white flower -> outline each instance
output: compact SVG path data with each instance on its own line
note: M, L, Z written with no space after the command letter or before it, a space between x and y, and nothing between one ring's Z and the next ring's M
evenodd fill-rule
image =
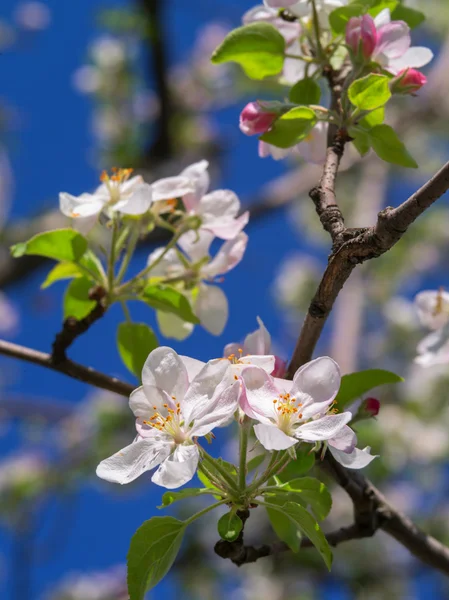
M311 18L312 14L311 4L310 0L264 0L264 4L268 7L275 8L285 8L294 15L300 18ZM348 4L348 0L316 0L316 7L321 27L328 27L328 14L337 8L344 6Z
M209 249L214 237L212 233L199 229L198 234L192 231L186 233L179 239L179 245L189 261L199 266L189 269L181 259L177 251L173 249L166 253L164 257L150 273L151 277L177 278L186 275L198 282L198 292L193 299L194 311L204 328L214 335L221 335L228 318L228 302L225 294L218 286L210 284L218 278L233 269L242 259L246 249L248 237L243 231L234 238L225 242L211 260L209 253ZM164 316L158 312L158 320L161 331L166 337L173 337L177 339L183 339L191 333L193 325L184 323L181 319L173 319L173 315ZM152 264L165 249L158 248L149 256L148 265Z
M95 224L100 213L104 210L131 215L138 215L146 213L152 202L152 187L144 181L140 175L129 179L133 169L118 169L110 176L104 171L101 176L102 183L93 194L85 193L77 197L64 192L59 195L61 213L74 219L76 228L83 232L88 232Z
M159 465L152 477L152 482L169 489L180 487L192 479L196 471L200 453L193 438L205 436L215 428L229 421L237 407L240 384L236 382L230 386L227 374L229 367L228 362L220 360L209 361L193 380L189 381L188 372L181 359L173 349L161 347L151 352L143 368L142 377L143 385L132 393L129 400L130 407L136 417L137 438L133 443L111 457L101 462L97 469L97 476L111 482L126 484Z
M275 146L263 141L259 141L259 157L264 158L270 156L275 160L280 160L291 154L296 154L302 157L306 162L314 164L324 164L326 156L327 146L327 136L328 126L327 122L319 121L304 140L292 147L284 149Z
M415 359L415 362L425 367L441 364L449 363L449 293L442 290L426 290L418 294L415 299L415 303L420 321L425 326L434 331L423 339L419 344L417 348L418 355Z

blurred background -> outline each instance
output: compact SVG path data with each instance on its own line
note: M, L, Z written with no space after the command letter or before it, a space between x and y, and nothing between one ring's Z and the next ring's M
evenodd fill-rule
M48 352L62 321L63 282L41 291L40 286L51 265L29 257L11 260L8 247L41 231L66 224L58 209L58 193L65 190L77 195L96 187L101 168L134 166L148 181L175 173L202 157L210 160L214 186L234 189L252 215L247 231L251 239L244 260L222 283L230 304L230 320L219 339L198 327L186 341L161 340L181 353L205 360L222 355L224 344L242 339L257 327L256 316L260 316L272 335L276 354L288 360L305 311L326 263L329 245L306 193L318 179L319 167L305 163L257 158L257 140L243 136L238 129L239 112L250 99L275 97L283 91L272 84L250 84L238 68L210 65L209 56L230 29L239 25L244 12L255 4L249 0L76 0L21 1L1 0L0 17L0 337ZM157 513L163 490L144 477L124 489L95 479L95 465L133 439L134 421L124 398L93 389L61 375L0 357L0 598L7 600L126 600L126 554L131 536L142 522ZM354 272L337 303L318 351L335 357L345 373L368 367L388 368L405 377L405 384L380 391L381 410L377 419L358 425L359 446L371 445L380 458L367 471L390 501L442 541L449 544L449 375L446 365L424 369L413 363L417 343L426 333L419 325L412 301L418 290L448 286L449 214L447 199L440 200L390 253ZM336 549L333 572L328 574L312 551L269 559L239 569L215 556L216 516L213 512L191 530L173 571L148 597L190 600L349 600L449 598L449 582L413 560L398 544L379 532L374 539L350 542ZM449 4L440 0L418 0L406 3L425 12L429 20L413 34L413 45L430 45L437 55L426 71L430 81L417 98L406 97L391 106L388 115L421 167L417 172L395 169L370 155L362 161L349 153L337 187L348 225L370 226L382 206L399 204L447 159L449 126ZM122 364L115 347L115 330L122 317L116 306L69 350L71 358L136 384ZM351 504L338 488L325 531L351 522ZM273 539L269 524L255 510L248 524L247 540L262 543ZM219 436L213 451L231 460L237 449L228 432ZM133 319L156 325L151 310L133 306ZM151 239L137 252L135 269L141 268L153 247Z

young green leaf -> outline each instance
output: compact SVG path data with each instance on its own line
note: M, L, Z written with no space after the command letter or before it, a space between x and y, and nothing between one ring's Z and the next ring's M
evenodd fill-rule
M130 600L143 600L147 591L151 589L161 581L171 567L181 546L186 524L172 517L153 517L142 525L136 532L132 538L127 558L128 570L128 589Z
M367 132L359 128L352 127L347 130L352 139L353 144L359 153L362 157L366 155L371 148L369 137Z
M72 281L66 289L64 297L63 306L64 318L74 317L78 320L85 318L96 307L96 301L89 298L89 292L93 286L92 281L84 276Z
M342 376L340 389L335 400L340 411L344 409L348 404L357 399L374 388L384 385L403 382L403 378L389 371L378 369L372 369L349 374Z
M340 35L345 32L347 23L349 22L350 18L355 17L361 16L365 10L365 6L361 3L357 2L351 4L347 6L337 8L332 11L329 15L329 23L334 34Z
M282 482L286 482L308 473L315 463L315 454L310 451L310 446L305 446L307 447L297 449L297 458L289 462L285 468L279 473L278 477Z
M282 490L299 495L303 502L310 507L315 516L319 520L324 520L328 515L332 506L332 497L324 483L315 478L309 477L304 477L292 480L282 485Z
M193 312L189 302L185 296L175 289L161 285L150 284L145 289L143 293L142 300L155 309L162 312L172 313L189 323L200 324L199 320Z
M152 329L147 325L143 323L135 323L123 322L118 326L117 333L117 344L119 353L125 366L135 375L140 379L143 366L150 352L159 346L158 341Z
M387 162L410 168L418 168L417 163L409 153L393 129L389 126L384 124L374 126L368 133L370 142L373 149L379 157Z
M169 506L175 502L188 498L197 497L197 496L211 494L211 490L204 488L188 488L178 491L173 491L171 490L163 494L162 500L162 504L156 508L162 509Z
M310 78L304 78L296 83L291 89L289 95L290 101L297 104L306 105L313 104L318 105L321 97L321 89L317 82Z
M221 538L229 542L235 541L238 537L243 528L243 524L241 518L233 511L231 511L226 514L222 516L219 520L217 524L218 532Z
M13 257L20 257L24 255L35 255L62 261L78 262L87 250L88 242L84 236L72 229L60 229L42 233L34 236L29 240L11 247L11 253Z
M278 74L282 71L284 62L285 44L284 38L273 25L263 22L255 22L231 31L212 55L212 63L217 64L231 61L240 64L247 75L253 79L261 79Z
M390 10L390 14L395 10L399 3L398 0L371 0L369 4L371 8L369 8L368 12L372 17L376 17L379 13L386 9Z
M307 107L295 107L277 119L274 123L270 131L263 134L260 138L261 140L281 148L288 148L293 146L302 140L305 139L317 122L317 118L314 111Z
M75 263L66 262L62 262L54 266L52 270L48 274L41 286L42 290L43 289L47 288L54 283L61 280L77 278L85 276L85 272Z
M299 552L302 536L297 526L293 525L291 519L282 512L282 507L289 499L282 495L283 494L273 495L265 498L273 507L271 508L265 507L271 525L275 533L279 539L288 545L292 552L297 553Z
M381 107L374 110L368 114L359 121L359 125L366 130L368 130L376 125L382 124L384 120L385 116L385 107Z
M411 29L415 28L425 21L426 17L422 12L412 8L400 4L392 11L391 18L393 22L398 20L405 21Z
M384 75L374 74L370 74L362 78L356 80L349 86L348 93L348 97L352 104L361 110L366 110L370 111L376 109L385 105L391 97L391 92L389 86L389 77Z

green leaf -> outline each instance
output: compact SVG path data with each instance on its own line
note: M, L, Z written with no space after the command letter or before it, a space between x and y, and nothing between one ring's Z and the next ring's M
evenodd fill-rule
M217 524L218 532L221 538L229 542L235 541L238 537L243 528L243 524L241 519L235 512L231 510L230 512L222 516L219 520Z
M333 33L339 35L344 33L346 29L346 26L351 17L356 17L361 16L365 10L365 6L361 3L357 2L346 6L337 8L329 14L329 22Z
M158 341L152 329L147 325L143 323L135 323L123 322L118 326L117 333L117 344L119 353L124 364L130 371L140 379L143 366L150 352L159 346Z
M67 288L64 297L63 306L64 318L75 317L78 321L89 315L96 305L96 301L89 298L89 292L93 286L92 281L84 276L72 281Z
M259 454L248 461L247 466L247 472L249 473L257 469L264 461L267 455L263 454Z
M332 506L332 497L324 483L315 478L309 477L303 477L287 482L282 485L282 490L299 495L306 505L310 507L317 519L322 520L328 516Z
M374 110L361 119L359 123L361 127L365 129L369 129L375 126L383 123L385 116L385 107L381 107Z
M162 499L162 504L156 508L162 509L169 506L175 502L188 498L195 497L202 495L211 494L210 490L203 488L188 488L178 491L169 491L163 494Z
M352 139L353 144L359 153L362 157L367 154L371 147L369 136L367 132L363 130L353 127L348 128L348 132Z
M391 14L395 10L398 5L398 0L376 0L370 2L371 7L368 12L372 17L376 17L382 10L389 9Z
M418 168L417 163L409 153L393 129L389 125L382 124L374 126L368 133L371 146L379 157L387 162L410 168Z
M400 4L392 11L391 18L393 21L400 20L404 21L408 24L411 29L415 28L425 21L426 17L422 12L412 8Z
M150 284L144 289L142 300L153 308L162 312L172 313L176 315L185 321L190 323L199 324L199 320L193 312L188 299L176 289L159 285Z
M384 75L374 74L370 74L362 78L356 80L349 86L348 93L348 97L352 104L361 110L373 110L385 105L391 97L391 92L389 86L389 77Z
M297 527L302 533L308 537L320 554L329 570L332 564L332 553L328 543L321 529L318 524L309 512L299 504L292 502L288 502L281 506L273 505L270 498L270 508L279 512L290 519L291 523Z
M19 257L25 255L36 255L54 259L60 261L68 261L75 262L79 260L87 250L88 243L85 237L72 229L61 229L42 233L34 236L29 240L11 247L11 253L13 257Z
M356 372L342 376L340 389L335 400L339 410L343 410L346 406L374 388L384 385L403 382L403 378L389 371L378 369L373 369Z
M291 89L289 95L290 102L303 105L315 104L315 105L319 104L321 96L321 89L317 82L310 78L306 78L297 82Z
M130 600L143 600L147 591L151 589L161 581L173 564L180 547L186 527L185 523L172 517L153 517L142 525L136 532L132 538L127 558L128 570L128 589Z
M317 117L312 109L305 107L295 107L277 119L273 124L271 130L263 134L260 139L275 146L282 148L288 148L305 139L317 122Z
M297 458L289 462L287 465L277 477L283 482L287 482L298 477L306 474L315 465L315 454L310 451L310 446L306 446L302 448L297 449Z
M42 290L43 289L47 288L51 285L57 281L68 279L76 278L85 276L84 272L77 264L68 262L61 262L56 265L48 274L45 280L41 285Z
M285 47L285 39L272 24L261 22L255 22L231 31L212 55L212 63L217 64L231 61L240 64L247 75L253 79L261 79L278 74L283 70Z
M301 533L297 527L292 525L291 518L282 512L281 507L286 503L287 499L280 494L267 497L267 499L273 506L272 508L266 507L267 514L271 525L275 533L279 539L288 545L292 552L297 553L299 552L302 537Z

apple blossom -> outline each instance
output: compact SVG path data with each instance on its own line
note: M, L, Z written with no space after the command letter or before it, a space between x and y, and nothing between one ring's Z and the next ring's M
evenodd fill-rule
M285 8L291 13L299 18L311 18L312 13L312 9L310 0L264 0L265 6L276 9ZM336 9L348 4L348 0L316 0L315 4L320 25L323 28L328 28L328 17L329 13Z
M431 366L441 364L445 364L449 362L449 294L441 289L433 291L428 290L419 293L415 299L415 304L417 308L418 316L422 324L434 331L427 336L418 344L417 351L418 355L414 361L422 366Z
M212 260L209 255L210 246L214 238L213 234L202 229L197 232L189 231L181 237L178 243L189 261L193 263L191 268L186 267L177 250L171 249L167 252L162 248L158 248L149 256L148 265L156 261L161 254L165 252L164 256L150 272L151 277L174 279L186 277L191 284L196 282L198 286L198 292L193 301L195 313L205 328L214 335L220 335L228 319L228 301L223 291L217 286L210 284L218 278L233 269L242 259L246 249L248 238L244 232L239 233L235 238L224 242ZM193 328L193 324L186 324L180 319L173 319L173 314L166 317L158 311L158 322L164 335L178 339L183 339L189 335Z
M193 438L206 436L215 428L229 421L237 407L240 385L237 381L230 385L227 376L229 364L221 360L210 361L204 366L193 380L189 380L188 372L181 359L173 349L161 346L150 353L144 365L142 373L142 386L133 391L128 402L136 418L137 437L134 442L109 458L102 461L97 468L97 476L108 481L123 484L129 483L145 472L159 466L152 478L153 483L171 489L180 487L192 479L196 471L199 459L199 450Z
M324 164L326 156L327 144L327 138L328 124L323 121L319 121L306 138L296 145L288 149L279 148L261 140L259 142L259 158L265 158L270 156L275 160L280 160L291 154L301 156L307 162L314 164Z
M402 71L391 81L390 86L392 93L403 94L413 94L427 83L427 79L425 75L416 69L409 68Z
M346 28L346 42L356 57L361 54L364 59L369 59L372 55L376 46L377 40L377 32L375 23L372 17L368 14L361 17L352 17L349 21Z
M253 135L261 134L269 130L275 120L279 115L275 112L270 112L264 109L256 102L250 102L243 109L240 116L240 130L245 134L250 136Z
M76 229L87 233L94 226L100 213L104 210L131 215L138 215L146 213L152 202L152 190L150 185L144 182L141 176L130 177L133 169L114 169L111 176L105 170L100 177L102 183L93 194L85 193L79 196L74 196L68 193L63 192L59 194L60 208L62 213L67 216L73 218Z

